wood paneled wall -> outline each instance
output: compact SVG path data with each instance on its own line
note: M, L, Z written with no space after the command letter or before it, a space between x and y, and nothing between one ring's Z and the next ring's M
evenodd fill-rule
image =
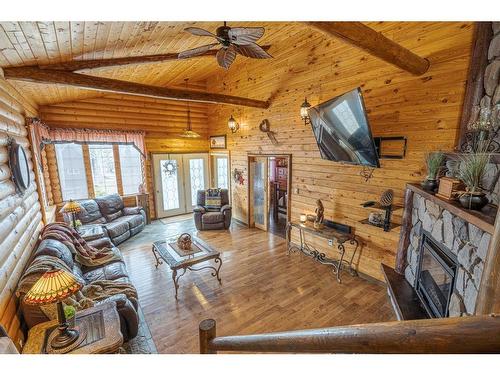
M178 137L186 127L187 121L187 109L186 102L170 100L163 100L126 95L109 94L109 95L40 107L40 117L47 125L55 127L67 127L130 130L144 130L146 134L145 140L147 153L194 152L208 152L208 122L207 111L209 105L201 103L190 103L192 128L202 136L198 139L187 139ZM58 203L62 201L58 177L57 164L53 147L49 145L46 149L49 169L47 175L51 182L51 190L54 202ZM150 192L150 215L155 218L153 190L153 180L149 156L145 164L145 173L148 192ZM191 89L205 89L205 83L190 84Z
M34 178L32 159L25 121L25 117L36 115L36 105L28 101L8 83L0 78L0 323L5 326L9 335L18 346L20 346L20 340L24 339L20 326L20 320L17 312L18 302L14 294L21 274L32 251L42 226L40 205L38 199L37 188ZM25 147L28 157L31 170L31 185L22 196L18 195L11 180L11 173L8 163L8 141L9 137L15 138L17 142Z
M226 72L222 70L207 82L210 91L257 98L272 98L272 106L267 110L213 106L208 113L210 135L227 133L227 120L232 113L242 127L237 134L228 133L228 146L231 151L231 170L238 168L245 171L245 184L241 186L233 183L233 214L238 220L247 221L247 203L248 184L247 153L292 153L291 218L296 221L301 213L314 213L316 199L321 199L325 207L325 217L351 225L364 243L356 263L359 271L381 280L380 263L393 264L399 235L399 228L388 232L358 222L368 216L369 211L359 205L366 200L378 200L382 192L389 188L394 189L396 203L403 203L403 188L407 182L423 180L424 176L424 153L434 150L452 150L456 141L472 38L472 23L443 23L385 22L367 24L421 56L428 58L431 63L430 70L423 76L416 77L340 41L323 35L305 27L302 33L282 36L290 38L287 46L269 50L275 58L264 63L240 59ZM408 148L405 160L382 160L380 169L375 170L371 179L366 182L360 175L361 167L340 164L321 159L311 128L302 122L299 115L299 108L306 95L311 104L315 105L360 86L362 90L370 123L375 136L407 136ZM266 135L258 130L259 123L267 117L280 145L273 146ZM327 253L334 250L322 241L316 244ZM395 220L399 222L401 213L395 213Z

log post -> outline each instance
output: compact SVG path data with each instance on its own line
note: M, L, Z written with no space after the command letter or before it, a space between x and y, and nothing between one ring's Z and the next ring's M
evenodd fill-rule
M404 208L404 212L402 220L402 227L400 232L400 236L399 243L396 256L395 271L399 274L403 275L407 264L407 252L410 241L410 233L412 225L412 221L413 199L414 193L411 189L406 189L405 194Z
M217 351L210 348L210 343L216 336L216 321L212 319L206 319L199 323L199 336L200 354L217 354Z
M480 285L479 292L476 303L475 314L480 315L495 313L500 311L500 210L498 208L493 235L490 241Z
M484 94L484 85L483 85L485 70L488 63L488 50L492 36L492 26L491 22L475 22L474 29L473 43L466 85L459 131L458 144L455 150L460 151L461 146L465 141L465 135L467 130L467 126L470 120L473 112L473 108L479 106L481 100Z

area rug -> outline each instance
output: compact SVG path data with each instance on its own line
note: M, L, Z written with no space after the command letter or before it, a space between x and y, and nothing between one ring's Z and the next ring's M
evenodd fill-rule
M144 315L141 308L139 306L138 316L139 314L139 325L138 332L137 336L133 339L123 344L120 351L123 354L156 354L158 353L155 345L150 331Z

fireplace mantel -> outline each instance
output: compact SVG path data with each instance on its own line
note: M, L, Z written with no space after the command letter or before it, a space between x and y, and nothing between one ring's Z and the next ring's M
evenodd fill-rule
M494 224L496 215L497 207L490 205L486 206L481 212L477 211L464 209L459 202L453 201L448 201L438 197L422 189L419 185L420 184L411 183L407 184L407 189L408 189L420 195L436 204L455 215L485 231L491 234L494 234Z

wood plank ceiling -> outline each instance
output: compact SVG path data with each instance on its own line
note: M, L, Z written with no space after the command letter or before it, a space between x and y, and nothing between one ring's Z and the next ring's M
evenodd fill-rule
M210 38L192 36L182 30L186 27L195 26L214 31L223 22L0 22L0 67L6 67L60 63L74 60L101 59L178 52L211 42ZM214 57L203 57L194 59L149 64L102 68L81 72L98 76L166 87L181 86L185 78L190 78L190 82L203 82L220 72L222 68L217 65ZM263 26L266 30L265 35L258 42L262 45L271 44L269 52L274 56L273 63L279 62L286 64L289 55L295 46L315 40L322 33L307 25L296 22L229 22L229 26ZM60 85L31 83L18 81L11 81L37 103L43 105L63 102L105 95L90 90ZM373 22L366 24L377 31L383 32L385 36L398 42L398 30L394 23ZM269 66L269 60L248 59L240 56L229 70L246 69L248 65L265 69ZM349 48L346 42L334 40L331 47ZM412 45L406 42L402 46L411 49ZM255 98L251 99L266 100L270 98ZM359 50L359 57L365 55Z
M85 59L100 59L177 52L211 42L210 38L196 37L182 31L186 27L195 25L213 31L223 23L219 22L0 22L0 67L50 64ZM167 87L182 85L184 78L190 78L190 82L202 82L220 70L213 56L188 60L95 69L89 74L105 77ZM58 85L45 85L15 81L15 85L19 87L39 104L44 105L98 96L95 91ZM266 33L259 44L277 44L307 29L307 26L296 23L258 23L266 28ZM256 23L238 21L237 26L256 26ZM266 61L252 61L265 67ZM238 60L247 60L240 56Z

